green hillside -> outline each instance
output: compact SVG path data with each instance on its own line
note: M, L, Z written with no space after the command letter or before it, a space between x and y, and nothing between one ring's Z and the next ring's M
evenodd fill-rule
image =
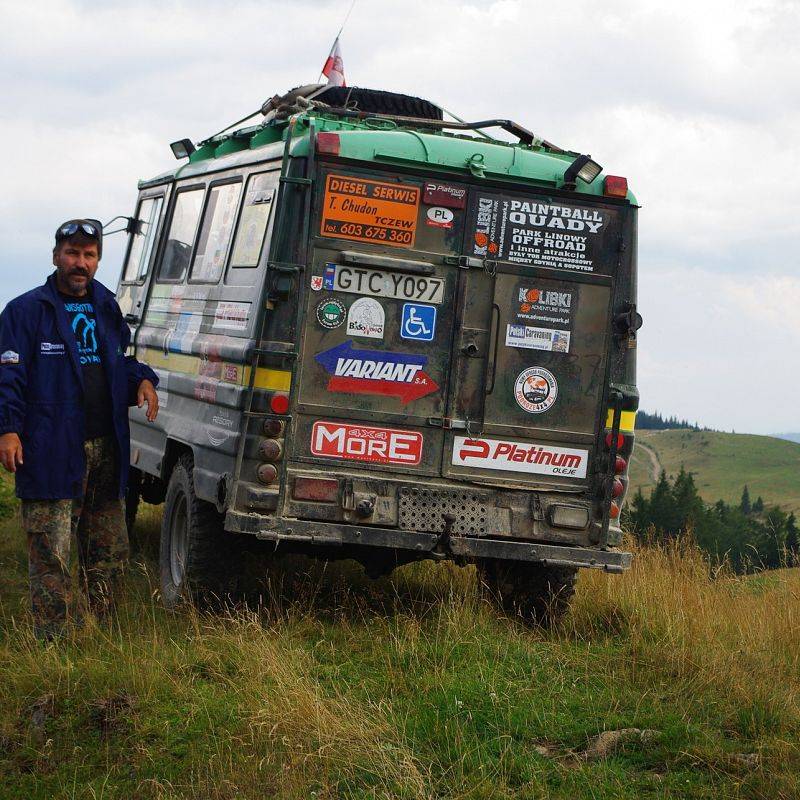
M693 473L699 493L709 504L721 498L729 503L738 503L745 483L753 500L760 494L767 505L779 505L787 511L800 512L800 444L766 436L677 429L656 431L637 431L637 444L630 471L632 492L640 486L646 495L653 487L657 473L662 468L670 475L675 475L681 466Z

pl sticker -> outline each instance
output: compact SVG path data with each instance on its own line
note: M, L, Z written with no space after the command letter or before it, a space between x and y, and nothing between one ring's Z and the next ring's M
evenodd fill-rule
M322 301L317 305L316 312L317 320L321 326L327 329L333 329L338 327L343 323L346 313L346 308L337 298L331 298Z
M423 305L411 303L404 303L402 311L400 335L404 339L423 341L432 341L435 333L437 311L435 306Z
M385 312L380 303L372 298L364 297L355 301L349 310L347 318L347 334L351 336L369 338L383 339L385 323Z
M516 402L523 410L529 413L542 413L548 410L555 402L558 392L558 387L555 377L549 370L539 367L530 367L521 372L515 381L514 392Z
M331 262L327 263L323 272L323 287L329 291L334 289L334 281L336 273L336 265Z

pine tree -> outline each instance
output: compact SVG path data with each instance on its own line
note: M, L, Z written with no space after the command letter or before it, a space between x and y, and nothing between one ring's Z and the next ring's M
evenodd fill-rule
M752 509L749 492L747 485L745 485L742 494L739 508L744 514L749 515L752 511Z
M763 513L764 509L764 502L760 494L755 501L752 506L752 512L755 514L759 514Z

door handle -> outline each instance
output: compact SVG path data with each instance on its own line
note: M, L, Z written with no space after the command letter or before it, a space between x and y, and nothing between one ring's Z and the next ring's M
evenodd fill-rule
M139 322L139 318L136 314L128 313L124 315L124 319L127 323L131 324L135 324Z
M468 357L473 358L477 357L479 353L479 348L477 344L473 341L466 343L461 349L461 352Z

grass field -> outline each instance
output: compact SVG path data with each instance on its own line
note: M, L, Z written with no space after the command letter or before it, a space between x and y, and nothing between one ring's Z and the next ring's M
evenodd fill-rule
M771 437L676 429L661 431L637 431L637 448L632 459L630 475L632 492L641 487L646 496L654 486L653 473L653 453L659 466L665 469L668 475L675 476L682 465L686 470L693 473L700 495L709 503L722 499L729 503L738 503L741 497L743 486L747 484L752 501L760 494L767 505L779 505L786 510L800 514L800 444Z
M25 558L13 519L0 527L0 798L190 798L221 800L248 798L438 798L538 800L542 798L798 798L800 789L800 574L783 571L744 580L722 575L713 580L697 552L640 550L633 570L620 578L584 572L572 611L560 629L548 633L528 629L500 615L482 598L473 569L431 564L412 565L374 584L353 564L301 568L259 608L206 616L190 610L171 615L159 607L152 551L133 565L118 622L108 629L89 622L61 644L42 646L32 638L26 616ZM605 758L590 760L581 755L590 737L604 731L633 727L658 731L647 743L628 742ZM146 507L146 532L155 535L159 510Z

